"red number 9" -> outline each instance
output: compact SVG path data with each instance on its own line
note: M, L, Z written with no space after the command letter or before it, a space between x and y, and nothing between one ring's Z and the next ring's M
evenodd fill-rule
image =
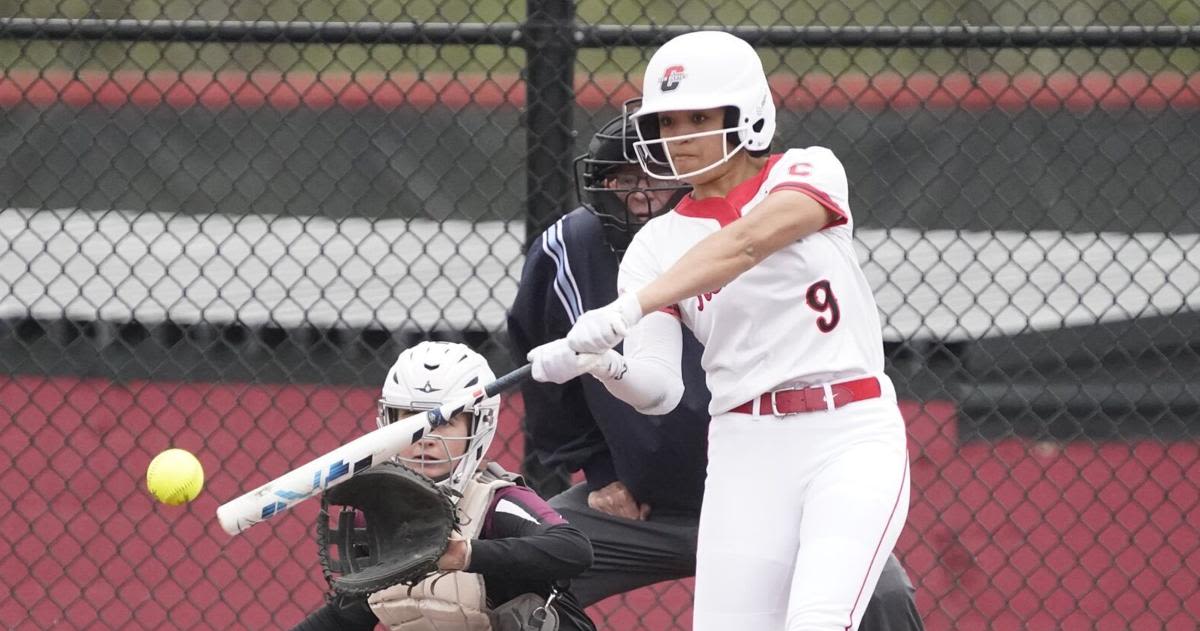
M832 331L840 323L840 311L837 300L831 288L829 281L821 280L811 285L806 292L806 304L814 310L825 315L817 318L817 328L824 333Z

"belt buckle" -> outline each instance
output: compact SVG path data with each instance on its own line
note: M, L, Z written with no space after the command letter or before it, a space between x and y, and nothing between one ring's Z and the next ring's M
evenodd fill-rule
M779 411L777 405L777 397L778 390L773 390L769 392L770 410L772 415L777 418L782 418L788 414Z

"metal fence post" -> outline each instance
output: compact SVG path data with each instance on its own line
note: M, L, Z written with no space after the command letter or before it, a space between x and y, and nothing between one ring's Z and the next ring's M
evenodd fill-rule
M527 57L526 80L526 109L524 119L527 142L526 242L537 237L555 218L568 209L572 194L571 160L574 149L573 113L574 105L574 69L577 46L574 37L574 6L572 0L529 0L523 42Z
M574 6L572 0L528 0L524 45L526 53L526 109L524 119L527 143L526 246L536 239L549 224L568 209L572 193L572 161L574 146L574 71L576 51L574 36ZM521 469L533 487L547 497L565 490L570 484L566 472L547 469L529 450L530 440L525 435L526 449Z

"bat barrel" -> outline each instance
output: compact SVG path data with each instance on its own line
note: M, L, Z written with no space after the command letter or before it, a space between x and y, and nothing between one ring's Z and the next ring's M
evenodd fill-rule
M242 497L236 500L219 506L216 512L218 521L225 532L230 535L235 535L240 533L255 522L243 521L237 517L240 514L238 504Z
M253 525L285 511L295 504L317 495L367 469L394 456L428 432L436 411L415 415L366 434L271 481L220 506L217 510L217 517L223 529L231 535L238 534Z
M221 526L229 535L236 535L253 525L285 511L292 506L352 477L359 472L393 457L421 438L433 428L445 423L458 411L471 402L471 398L465 398L424 413L412 416L366 434L303 465L262 486L218 507L217 516ZM531 374L532 365L525 365L499 378L483 387L483 398L492 397L517 385ZM472 397L477 401L481 398L477 389Z

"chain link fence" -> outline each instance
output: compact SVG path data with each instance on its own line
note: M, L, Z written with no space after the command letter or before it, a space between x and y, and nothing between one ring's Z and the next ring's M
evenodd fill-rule
M896 551L915 583L929 629L1195 629L1200 615L1200 316L1200 5L1193 0L767 2L700 0L429 2L235 0L231 2L0 0L0 422L2 534L0 617L6 629L288 629L320 602L324 591L311 534L316 506L303 505L271 524L230 539L213 520L216 505L371 428L378 383L400 350L426 337L464 341L507 370L503 316L516 290L525 242L573 204L569 160L637 88L653 46L685 27L729 27L758 45L780 105L778 146L827 145L844 160L850 179L860 253L881 309L890 373L897 382L911 434L913 509ZM642 589L591 609L603 629L690 629L690 581ZM169 445L195 451L209 472L205 493L185 508L158 507L142 489L147 461ZM521 466L520 397L508 397L493 455L509 469Z

